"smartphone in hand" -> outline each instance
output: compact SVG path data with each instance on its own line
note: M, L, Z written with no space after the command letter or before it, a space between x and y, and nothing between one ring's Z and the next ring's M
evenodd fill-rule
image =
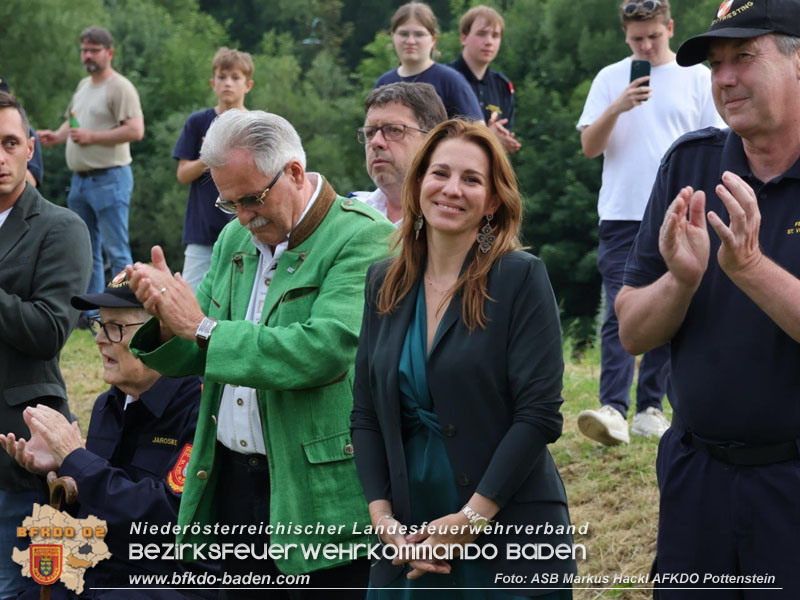
M649 76L651 71L651 64L649 60L632 60L631 67L631 71L630 80L631 82L641 77ZM640 85L648 85L646 82Z

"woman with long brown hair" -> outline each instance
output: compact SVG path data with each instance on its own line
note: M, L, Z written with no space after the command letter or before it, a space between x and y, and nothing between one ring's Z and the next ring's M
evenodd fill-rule
M403 193L404 218L399 230L397 256L369 268L365 311L357 357L352 423L355 458L375 529L389 552L417 552L394 560L382 559L371 567L372 597L404 597L417 587L449 588L457 598L494 596L485 588L500 587L497 573L521 575L511 587L526 587L517 595L559 599L572 597L564 575L576 572L574 559L506 560L508 544L572 544L566 496L559 474L546 446L560 437L562 422L560 411L563 365L559 314L543 262L520 249L521 201L509 159L492 132L485 126L452 119L435 127L418 153L406 177ZM467 561L424 558L426 546L455 546L474 543L490 551L483 558ZM557 581L533 584L542 573L558 574ZM498 550L498 558L490 559L492 547ZM418 527L427 522L433 529Z
M412 1L399 7L394 14L391 21L392 40L400 63L398 67L383 74L378 80L375 87L399 82L432 84L441 98L449 118L462 117L478 120L483 120L483 113L473 92L463 75L451 67L434 61L439 31L438 20L430 7L423 2Z

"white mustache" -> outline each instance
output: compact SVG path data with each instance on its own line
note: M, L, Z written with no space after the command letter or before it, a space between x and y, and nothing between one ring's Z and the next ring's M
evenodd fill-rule
M262 216L258 216L252 220L245 225L247 229L251 232L267 224L271 221Z

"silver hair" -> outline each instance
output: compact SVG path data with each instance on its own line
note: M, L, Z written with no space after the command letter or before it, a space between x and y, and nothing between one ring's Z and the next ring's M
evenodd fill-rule
M777 34L772 34L773 38L778 49L783 55L790 56L800 51L800 37L797 37L785 34Z
M250 111L233 109L226 111L214 120L208 130L201 148L200 157L209 168L222 168L227 162L233 149L242 149L250 153L257 167L265 176L272 177L291 160L297 160L305 170L306 158L299 135L290 123L281 116L263 111Z

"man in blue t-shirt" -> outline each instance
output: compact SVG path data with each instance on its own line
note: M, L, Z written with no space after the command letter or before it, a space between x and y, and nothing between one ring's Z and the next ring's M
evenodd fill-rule
M206 166L200 158L200 149L209 126L218 115L230 109L245 109L244 98L253 86L254 63L250 54L221 46L213 60L211 86L219 100L215 107L197 111L189 116L173 151L173 158L178 159L177 178L181 183L191 185L184 223L183 242L186 246L182 276L195 292L209 267L213 246L221 230L230 221L230 216L214 206L218 192Z

